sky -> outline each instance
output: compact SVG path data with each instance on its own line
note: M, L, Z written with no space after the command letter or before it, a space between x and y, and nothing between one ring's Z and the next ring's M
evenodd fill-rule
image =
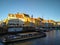
M38 18L39 17L43 18L47 20L52 19L50 20L60 21L60 0L0 0L0 20L2 20L6 18L7 18L8 14L11 13L15 14L15 13L19 12L20 13L24 13L29 14L29 16L33 15L34 18Z

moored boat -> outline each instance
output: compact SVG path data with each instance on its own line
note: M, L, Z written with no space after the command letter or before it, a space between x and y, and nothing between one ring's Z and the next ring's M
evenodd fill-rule
M1 38L2 40L0 41L4 43L11 42L12 42L24 40L34 38L46 36L46 34L44 33L34 32L31 32L27 33L19 33L15 35L6 35Z

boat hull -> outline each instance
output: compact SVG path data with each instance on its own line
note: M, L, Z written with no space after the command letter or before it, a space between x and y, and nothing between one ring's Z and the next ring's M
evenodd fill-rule
M23 38L22 35L21 36L22 38L19 37L19 38L13 38L13 39L9 39L7 38L7 40L4 41L4 40L2 40L3 43L11 43L11 42L23 41L23 40L34 39L34 38L41 38L41 37L45 37L46 35L45 33L41 33L41 34L35 34L34 35L30 33L28 34L28 36L26 36L27 34L26 35L23 35ZM30 35L29 34L30 34ZM25 36L25 37L24 37Z

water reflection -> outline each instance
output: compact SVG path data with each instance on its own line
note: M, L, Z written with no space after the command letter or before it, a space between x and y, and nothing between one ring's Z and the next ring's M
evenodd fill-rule
M27 40L25 41L13 43L7 44L10 45L31 45L33 43L29 41L31 40Z
M46 32L47 36L42 38L33 39L25 41L15 43L11 44L8 45L60 45L60 30L52 30L54 31Z

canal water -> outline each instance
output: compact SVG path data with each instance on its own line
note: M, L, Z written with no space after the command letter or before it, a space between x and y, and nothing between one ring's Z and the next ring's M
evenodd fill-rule
M53 30L49 32L46 32L47 36L42 38L32 39L24 41L17 42L8 44L9 45L60 45L60 30ZM0 45L3 45L1 42Z

